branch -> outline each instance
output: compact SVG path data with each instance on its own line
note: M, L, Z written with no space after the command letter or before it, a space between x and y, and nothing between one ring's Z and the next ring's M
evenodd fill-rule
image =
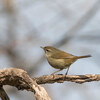
M53 75L55 76L52 75L48 76L50 75L46 75L36 78L38 77L33 78L33 81L35 79L37 84L42 84L53 83L57 83L55 82L59 83L63 83L64 81L68 81L77 83L81 84L86 82L99 81L100 79L100 75L98 74L99 75L95 74L91 74L89 75L65 75L67 76L63 75Z
M0 84L1 86L5 85L9 85L14 86L17 88L19 89L17 90L24 90L25 88L25 90L33 92L35 96L36 100L51 100L44 88L37 84L35 80L33 80L28 76L27 72L21 69L13 68L7 68L9 69L4 69L0 70Z
M67 76L63 75L46 75L39 77L30 78L27 73L27 72L21 69L15 68L7 68L9 69L4 69L0 70L0 96L2 99L3 100L8 100L6 99L4 98L8 98L8 99L9 100L9 98L3 88L1 87L4 85L8 85L15 86L15 87L19 89L17 90L22 90L26 89L25 90L33 92L35 96L36 100L51 100L47 93L45 89L39 85L38 84L54 83L56 82L59 83L63 83L65 81L69 81L79 83L79 84L87 82L98 81L100 80L100 76L99 74L97 75L98 74L84 75L65 75ZM3 96L2 94L3 92Z
M0 86L0 96L2 100L10 100L7 94L3 88L4 87Z

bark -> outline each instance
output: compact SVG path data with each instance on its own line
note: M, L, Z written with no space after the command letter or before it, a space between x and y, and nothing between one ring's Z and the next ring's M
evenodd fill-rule
M86 82L99 81L100 79L100 75L98 74L82 75L65 75L67 76L63 75L59 74L60 75L46 75L39 77L35 77L31 78L27 73L27 72L21 69L15 68L10 68L6 69L1 69L0 72L0 96L2 100L10 100L7 94L3 88L2 86L6 85L10 85L15 87L19 90L25 90L33 92L36 99L37 100L51 100L46 91L43 87L38 84L49 84L47 83L51 84L56 82L59 83L63 83L65 81L75 82L81 84Z
M10 85L15 87L19 90L24 90L25 88L25 90L33 92L35 96L36 100L51 100L46 91L43 87L37 84L35 80L31 79L27 73L27 72L21 69L13 68L7 68L9 69L4 69L0 70L0 84L1 86L6 85ZM5 96L5 92L3 91L2 93L0 90L1 93L0 94L4 93L3 94L4 98L3 96L3 99L1 94L0 96L2 99L3 100L7 100ZM2 89L4 90L3 87Z
M45 75L40 77L36 77L32 78L34 80L35 79L37 84L46 84L50 83L48 84L57 83L63 83L64 81L68 81L77 83L81 84L86 82L99 81L100 81L100 75L98 74L89 74L85 75L65 75L67 76L63 75L52 75L48 76L50 75Z

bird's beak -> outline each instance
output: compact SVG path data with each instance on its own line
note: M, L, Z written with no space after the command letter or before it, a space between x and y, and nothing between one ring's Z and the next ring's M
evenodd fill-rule
M40 48L44 49L44 47L40 46Z

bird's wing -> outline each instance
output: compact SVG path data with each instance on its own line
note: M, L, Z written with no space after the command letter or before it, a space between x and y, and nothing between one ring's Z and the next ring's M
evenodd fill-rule
M67 59L75 57L76 56L74 56L71 54L63 52L58 53L60 52L57 53L52 55L52 58L61 59Z

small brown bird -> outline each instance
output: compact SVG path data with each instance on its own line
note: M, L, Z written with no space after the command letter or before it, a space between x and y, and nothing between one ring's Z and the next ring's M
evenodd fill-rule
M69 74L68 73L69 68L71 64L72 64L77 60L81 58L84 58L91 57L91 55L79 56L75 56L71 54L65 52L57 49L51 46L47 46L45 47L41 47L45 52L46 57L48 61L51 66L57 69L59 69L59 70L51 74L53 75L58 72L64 69L68 68L66 74L65 75Z

